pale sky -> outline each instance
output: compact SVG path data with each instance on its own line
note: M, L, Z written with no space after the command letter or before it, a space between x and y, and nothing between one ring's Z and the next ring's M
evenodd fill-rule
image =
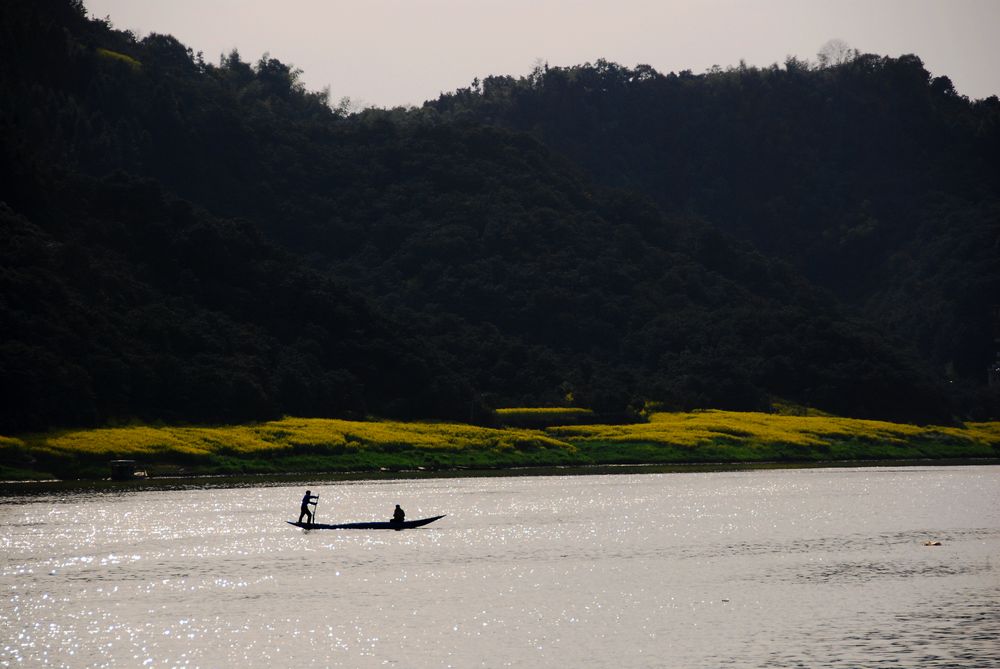
M605 59L625 65L649 64L662 73L687 69L699 74L714 65L736 66L742 58L749 65L766 66L792 55L812 61L825 42L836 37L859 51L895 56L914 52L934 76L949 75L959 93L975 99L1000 93L1000 0L363 0L84 0L90 16L110 18L114 26L143 36L152 32L171 34L213 63L236 47L245 61L256 62L264 52L303 71L302 80L310 91L329 86L332 103L346 96L361 106L417 105L491 74L525 75L540 60L558 67Z

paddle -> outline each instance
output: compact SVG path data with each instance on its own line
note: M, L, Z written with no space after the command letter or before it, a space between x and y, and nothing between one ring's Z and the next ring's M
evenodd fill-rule
M312 517L311 524L316 525L316 517L318 506L319 495L316 495L313 504L314 507Z

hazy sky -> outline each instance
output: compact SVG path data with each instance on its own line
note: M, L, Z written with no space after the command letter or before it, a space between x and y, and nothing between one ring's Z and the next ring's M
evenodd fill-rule
M383 106L417 104L491 74L526 75L539 59L553 65L573 65L604 58L630 67L643 62L663 72L687 69L699 74L714 65L737 65L741 57L750 65L766 66L792 55L813 60L823 44L834 37L861 51L885 55L918 54L933 75L949 75L959 92L974 99L1000 93L1000 0L351 0L84 0L91 16L110 16L113 26L143 35L154 32L171 34L212 62L237 47L244 60L255 61L265 52L303 70L302 80L311 91L329 86L332 102L348 95L357 104Z

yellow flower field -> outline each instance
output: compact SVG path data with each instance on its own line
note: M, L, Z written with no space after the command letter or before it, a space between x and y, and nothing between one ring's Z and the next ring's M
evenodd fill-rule
M823 416L790 416L762 413L707 410L687 413L656 413L651 415L648 423L620 425L595 425L551 427L545 431L551 436L571 442L598 441L620 443L644 442L692 447L707 443L726 442L750 442L756 444L784 444L804 446L821 446L837 440L854 440L903 444L918 438L930 439L944 437L985 445L1000 445L1000 422L970 423L964 427L920 426L879 421Z
M563 425L540 430L518 429L496 429L453 423L366 421L290 417L260 424L211 427L131 426L59 432L18 439L0 436L0 447L29 447L36 450L122 457L136 457L173 453L195 456L222 452L240 455L275 453L305 447L321 450L360 450L368 448L469 449L498 450L538 447L574 450L574 444L587 442L646 443L692 447L719 442L821 446L840 439L903 444L918 438L944 438L986 445L1000 445L1000 422L970 423L964 427L920 426L879 421L821 416L789 416L761 413L706 410L687 413L654 413L647 423L616 425Z
M532 415L550 415L559 416L563 415L586 416L592 416L593 412L589 409L570 407L518 407L514 408L502 408L496 409L496 413L502 417L513 415L525 414Z
M275 454L303 447L311 447L317 450L359 450L368 448L477 449L498 450L537 447L573 449L571 445L539 432L507 429L501 430L452 423L410 423L387 421L352 421L332 419L286 417L281 420L259 424L213 427L163 427L133 426L62 432L43 436L33 441L33 447L40 450L120 457L139 457L170 453L198 456L223 452L236 455Z
M577 425L594 422L594 412L588 409L569 407L523 407L521 408L501 408L496 410L497 417L502 425L513 428L534 429L543 429L549 426L568 425Z
M456 423L341 420L291 417L259 424L224 426L129 426L0 437L0 473L10 477L104 477L109 459L135 459L151 471L198 473L310 471L368 471L425 468L439 469L561 465L723 462L798 462L868 460L1000 458L1000 422L971 423L961 427L922 426L814 415L802 416L705 410L687 413L653 413L645 423L614 425L549 424L541 429L511 428L495 429Z

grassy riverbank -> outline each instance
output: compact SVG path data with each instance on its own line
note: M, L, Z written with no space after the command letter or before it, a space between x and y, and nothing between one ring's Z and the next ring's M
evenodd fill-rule
M826 461L1000 458L1000 422L966 424L962 427L919 426L824 416L794 416L716 411L656 413L645 423L621 425L563 425L532 429L493 429L460 424L291 418L259 424L210 427L130 426L7 437L0 437L0 479L68 478L102 478L107 476L109 459L133 459L152 476L171 475L404 470L409 469L494 469L514 467L625 464L768 462L816 463Z

